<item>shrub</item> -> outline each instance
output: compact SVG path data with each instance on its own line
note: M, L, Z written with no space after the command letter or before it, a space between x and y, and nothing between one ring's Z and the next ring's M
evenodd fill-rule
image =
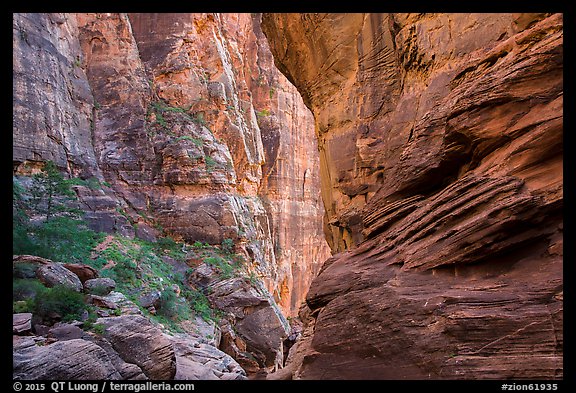
M210 172L217 166L217 162L210 156L206 155L205 158L205 163L207 171Z
M195 314L207 321L214 320L215 316L208 299L203 293L197 290L193 290L189 291L186 291L185 295L187 299L190 303Z
M105 325L101 323L97 323L99 324L94 324L92 327L93 332L99 335L103 335L105 331Z
M174 291L170 289L162 291L160 298L160 306L157 314L164 316L168 318L174 318L177 314L177 306L176 301L177 297Z
M164 290L161 294L160 299L160 306L158 311L158 315L169 319L173 321L178 321L189 318L190 310L188 306L184 303L181 300L172 289L169 288Z
M81 263L86 261L90 261L91 250L102 240L103 234L95 232L85 227L81 220L68 217L58 216L37 226L29 229L29 235L30 243L24 248L24 244L20 244L17 252L35 255L54 260Z
M205 263L216 268L220 273L223 278L228 278L232 277L235 269L232 265L222 258L218 256L214 256L204 259Z
M55 314L61 316L62 320L69 321L76 319L80 319L81 315L86 307L83 295L64 286L55 286L55 287L48 289L39 296L37 295L35 299L35 314L43 318L52 318Z
M34 299L38 294L42 295L44 293L48 290L39 280L35 279L13 279L13 300L17 301L22 300Z
M235 246L234 242L231 238L227 238L223 240L221 244L222 248L223 251L228 254L233 254L235 250Z
M37 265L30 263L18 263L13 265L13 275L14 277L23 278L35 278L35 273L37 269Z
M270 116L270 111L268 109L264 109L260 111L256 111L257 116L260 117Z
M195 248L204 249L209 247L209 244L207 243L203 243L199 241L195 241L192 246Z

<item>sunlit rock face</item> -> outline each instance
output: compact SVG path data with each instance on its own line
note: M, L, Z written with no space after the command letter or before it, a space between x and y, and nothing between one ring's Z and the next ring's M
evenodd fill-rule
M274 60L260 26L261 14L180 14L57 13L51 14L13 14L14 103L14 175L25 176L38 172L47 159L71 176L97 179L106 186L95 190L80 186L76 187L88 225L95 229L153 241L164 232L189 243L202 242L218 245L230 238L237 252L244 255L250 271L270 295L271 318L278 318L274 352L281 353L287 316L295 316L313 277L330 254L322 229L323 208L319 190L319 160L313 117L293 85L274 67ZM282 363L271 359L266 366Z
M279 68L298 89L315 118L320 154L321 186L326 215L324 220L328 243L336 254L327 261L311 286L302 316L308 318L307 330L289 357L289 367L276 377L309 379L332 378L409 379L562 378L562 338L563 154L563 22L561 14L264 14L262 25Z

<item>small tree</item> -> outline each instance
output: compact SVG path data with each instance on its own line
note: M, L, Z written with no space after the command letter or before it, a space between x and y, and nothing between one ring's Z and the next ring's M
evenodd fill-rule
M79 213L78 209L71 208L66 206L66 202L72 201L76 196L75 192L71 189L72 181L65 179L52 161L47 161L42 169L41 173L37 174L33 176L33 183L31 188L32 200L36 210L46 214L46 222L48 222L53 215L58 212L66 212L75 215Z

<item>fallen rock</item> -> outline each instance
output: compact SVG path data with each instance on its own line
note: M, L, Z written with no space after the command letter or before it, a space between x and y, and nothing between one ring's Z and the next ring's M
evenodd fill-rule
M41 336L46 336L48 333L50 329L50 327L42 324L34 324L33 326L33 330L36 335Z
M107 296L89 295L88 302L97 306L114 310L116 309L120 309L123 315L142 315L142 312L136 304L125 297L124 293L112 291Z
M13 333L18 334L26 333L30 332L31 328L32 328L31 324L32 314L30 313L18 313L13 315Z
M255 363L262 369L272 371L283 365L283 342L289 332L289 325L278 309L274 302L263 288L254 288L248 279L240 277L236 277L218 282L211 287L210 300L217 308L231 313L234 317L234 326L232 330L222 326L222 337L224 350L236 359L249 374L256 372Z
M151 291L153 292L148 292L143 294L138 298L138 302L141 307L148 308L153 307L157 309L160 305L160 299L161 295L160 291Z
M35 340L39 337L33 336L25 336L13 335L13 351L15 351L31 347L36 345L37 340Z
M198 315L193 318L180 322L180 327L184 330L186 335L191 336L195 340L212 346L219 347L221 338L221 332L218 326L215 322L210 320L208 322Z
M65 323L61 323L56 325L48 331L48 338L52 338L58 341L63 341L75 339L80 339L84 335L84 331L77 326Z
M148 379L140 367L135 364L125 362L113 348L109 341L100 335L93 334L87 336L85 339L94 343L103 349L107 354L110 360L121 376L121 380L146 380Z
M135 364L141 368L148 378L158 380L167 380L173 378L176 371L174 349L171 341L157 327L144 317L139 315L123 315L118 317L100 318L95 322L104 324L105 328L104 336L111 344L114 349L125 362L131 363Z
M58 341L52 344L43 346L32 345L18 348L13 351L13 379L18 380L105 380L116 380L122 377L113 365L105 351L97 345L88 341L80 339L73 339L66 341Z
M51 260L44 258L36 256L30 255L14 255L13 258L13 264L21 263L34 264L38 265L39 266L52 264L53 262Z
M98 271L94 268L88 265L83 264L65 263L64 267L72 272L77 275L81 282L84 283L88 280L94 279L98 277Z
M77 275L64 267L63 264L57 263L49 263L51 264L46 264L39 267L36 273L38 279L48 287L53 287L57 285L62 285L80 293L83 287L81 282Z
M247 379L245 371L242 368L232 357L213 346L206 344L193 341L189 339L173 338L176 361L176 369L175 380L242 380Z
M84 281L84 289L87 293L99 295L103 296L108 294L115 289L116 283L113 279L109 278L96 278L92 279Z
M96 306L109 309L113 309L113 310L118 308L118 305L114 302L104 297L96 295L90 295L88 298L88 302Z

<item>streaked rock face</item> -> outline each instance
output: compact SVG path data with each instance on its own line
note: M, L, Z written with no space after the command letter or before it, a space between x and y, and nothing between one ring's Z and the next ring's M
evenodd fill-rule
M562 256L563 234L562 213L563 25L560 14L264 14L262 26L280 69L296 86L315 117L319 142L327 239L335 255L326 262L307 295L309 324L281 378L420 379L435 378L562 378L562 364Z
M17 176L38 172L44 161L51 160L73 176L94 177L111 185L97 190L77 186L77 191L87 211L86 219L94 229L151 239L159 235L158 225L179 239L219 244L225 239L232 239L251 262L253 271L264 283L286 315L295 316L311 280L329 254L320 223L323 212L319 194L318 154L314 136L313 119L297 91L275 67L267 42L259 27L260 14L130 14L103 13L99 14L14 14L14 168Z

